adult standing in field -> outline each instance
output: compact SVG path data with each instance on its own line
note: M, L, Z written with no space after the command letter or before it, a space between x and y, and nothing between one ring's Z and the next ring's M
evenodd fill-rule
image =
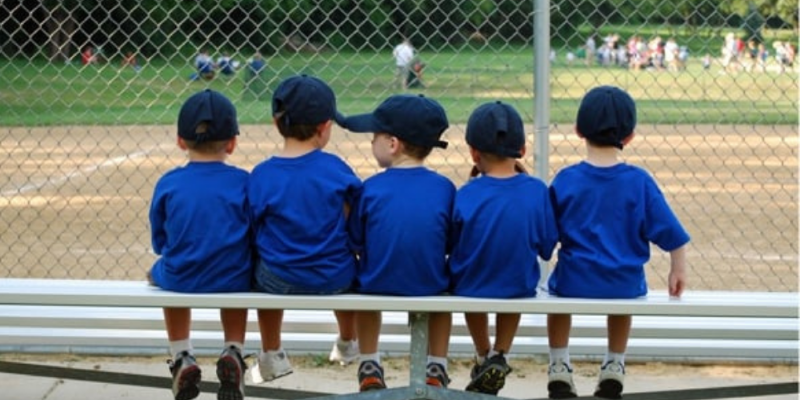
M415 56L415 50L409 39L405 38L401 43L396 46L393 51L393 57L395 58L396 68L395 78L399 80L401 89L406 91L408 84L408 75L410 71L411 65Z

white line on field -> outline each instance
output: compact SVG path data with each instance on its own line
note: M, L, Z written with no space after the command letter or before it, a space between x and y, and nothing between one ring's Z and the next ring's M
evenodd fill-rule
M32 191L37 190L50 185L55 186L59 185L73 178L90 174L103 168L110 166L115 166L121 164L125 161L145 156L161 146L156 146L149 149L128 154L108 159L98 164L92 165L72 171L59 177L52 177L40 182L29 183L14 189L4 191L0 194L2 197L20 195Z

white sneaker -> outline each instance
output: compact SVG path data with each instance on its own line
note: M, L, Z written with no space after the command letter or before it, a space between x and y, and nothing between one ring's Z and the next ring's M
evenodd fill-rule
M567 365L563 360L557 360L548 367L548 397L551 399L567 399L577 397L577 393L572 376L573 372L569 365Z
M618 361L610 361L601 367L597 387L593 396L606 399L621 399L622 395L625 372L624 364L623 364Z
M254 384L259 384L271 381L290 374L293 372L291 364L286 353L282 348L276 351L263 352L259 355L257 363L251 370L251 378Z
M338 363L341 365L347 365L357 360L360 354L357 340L345 341L337 338L330 353L329 360L331 362Z

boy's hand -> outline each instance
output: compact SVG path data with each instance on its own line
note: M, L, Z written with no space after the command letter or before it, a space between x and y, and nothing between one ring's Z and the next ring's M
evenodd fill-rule
M686 262L685 258L686 251L685 246L682 246L670 252L670 272L668 277L669 295L673 297L680 297L682 294L686 286Z
M685 270L675 271L674 270L669 273L668 282L669 280L669 295L672 297L680 297L685 289L686 283L686 277Z

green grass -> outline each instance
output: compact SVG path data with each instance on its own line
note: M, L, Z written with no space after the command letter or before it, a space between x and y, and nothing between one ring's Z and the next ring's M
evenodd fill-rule
M79 124L124 125L173 124L181 102L193 92L208 87L221 91L233 99L238 108L241 123L267 123L269 119L269 90L260 101L244 95L243 73L231 79L219 78L209 82L192 82L187 78L193 71L188 61L172 62L154 61L147 63L139 73L129 69L120 70L117 63L88 67L24 60L0 61L0 81L4 83L0 95L0 126L38 126ZM559 59L552 67L551 78L550 121L561 123L572 122L580 98L589 88L601 84L614 84L627 89L638 101L640 123L797 124L797 75L776 73L721 75L717 66L713 71L702 71L697 58L681 73L637 71L598 67L589 68L579 63L569 67L562 62L564 52L560 50ZM496 99L513 103L531 123L534 119L533 86L534 61L532 48L505 47L501 50L485 49L461 49L450 52L421 53L428 66L425 71L426 88L412 91L423 93L440 101L447 110L452 123L463 123L478 104ZM268 59L267 88L274 88L282 77L304 72L317 75L328 81L337 93L339 108L345 115L370 111L383 99L397 90L392 87L394 69L392 57L388 52L363 52L358 54L324 53L314 55L280 54ZM242 61L248 55L237 55Z

